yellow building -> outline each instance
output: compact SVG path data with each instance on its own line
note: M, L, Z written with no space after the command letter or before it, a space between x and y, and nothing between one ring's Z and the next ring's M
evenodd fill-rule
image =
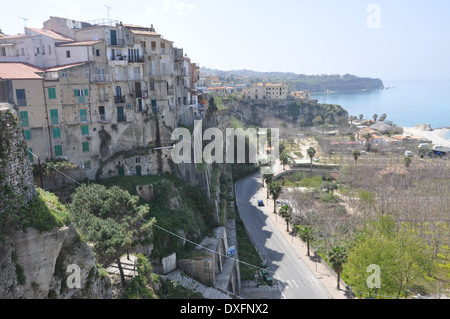
M285 83L278 84L266 83L258 83L249 88L245 88L243 91L244 93L245 99L258 100L284 100L288 98L289 85Z

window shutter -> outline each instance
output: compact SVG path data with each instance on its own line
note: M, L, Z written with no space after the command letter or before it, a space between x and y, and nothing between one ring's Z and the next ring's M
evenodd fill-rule
M88 89L84 89L84 96L88 96Z
M79 92L76 88L74 91L74 96L77 97L79 96Z

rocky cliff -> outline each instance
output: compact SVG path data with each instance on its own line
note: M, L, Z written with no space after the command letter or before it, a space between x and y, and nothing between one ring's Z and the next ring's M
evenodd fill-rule
M40 198L35 189L26 145L17 111L10 104L0 104L0 240L0 299L13 299L20 298L31 299L54 298L110 298L111 292L109 278L99 274L92 251L86 243L82 242L73 225L61 227L62 220L52 214L63 206L55 201L47 203ZM75 266L76 272L70 271Z

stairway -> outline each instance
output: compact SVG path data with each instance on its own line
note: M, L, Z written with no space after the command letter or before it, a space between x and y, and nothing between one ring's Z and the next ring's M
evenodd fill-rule
M224 293L216 288L208 287L198 282L184 274L180 273L182 271L177 269L169 274L161 276L163 278L178 282L182 286L186 288L202 294L204 298L211 299L232 299L228 294Z

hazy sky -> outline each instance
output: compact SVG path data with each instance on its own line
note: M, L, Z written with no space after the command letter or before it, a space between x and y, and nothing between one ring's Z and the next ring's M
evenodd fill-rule
M224 70L245 69L260 71L277 71L310 74L354 74L359 76L378 77L384 80L423 79L435 79L450 78L450 1L446 0L238 0L219 1L215 0L138 0L132 1L116 0L19 0L15 1L3 1L0 12L0 28L7 34L23 33L24 17L28 27L40 28L51 15L86 21L108 17L108 5L110 18L130 24L152 25L166 38L175 42L175 46L184 48L186 53L201 66Z

